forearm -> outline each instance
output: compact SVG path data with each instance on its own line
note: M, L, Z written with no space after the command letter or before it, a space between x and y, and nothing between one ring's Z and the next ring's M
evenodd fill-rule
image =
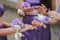
M20 32L24 32L28 30L29 29L23 28L22 29L21 27Z
M16 33L16 30L15 29L11 27L12 28L1 28L0 31L0 36L4 36ZM28 29L23 28L19 30L19 32L23 32L27 30Z
M16 32L16 30L12 28L0 28L0 36L4 36L12 34Z
M11 27L11 23L6 22L4 20L3 24L8 28L9 27Z
M21 2L22 4L23 0L18 0L18 4L17 2L18 5L17 5L19 9L21 6Z

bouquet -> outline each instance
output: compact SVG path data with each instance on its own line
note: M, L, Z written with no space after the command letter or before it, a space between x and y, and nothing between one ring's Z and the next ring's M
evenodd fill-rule
M46 27L45 23L46 25L49 19L48 17L40 14L37 15L39 16L35 16L34 19L35 20L39 22L43 22L43 27L46 28Z
M24 12L29 12L33 11L33 7L31 7L31 5L27 2L22 2L21 8L22 8Z
M30 9L30 4L27 2L23 2L21 3L21 7L22 8L18 9L18 14L21 16L25 16L25 12L29 12L33 9L31 7Z
M19 28L20 30L23 26L24 28L24 25L21 20L20 20L17 18L12 21L12 26L16 31L15 35L15 39L17 40L21 39L22 36L24 36L20 31L19 33Z
M31 5L27 2L22 2L22 3L21 7L25 7L29 8L30 6Z

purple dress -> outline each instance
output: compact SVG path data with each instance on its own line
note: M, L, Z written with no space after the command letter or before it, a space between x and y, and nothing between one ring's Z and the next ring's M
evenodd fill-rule
M46 30L44 27L40 27L36 30L37 29L32 30L28 30L28 31L22 33L26 36L24 37L22 37L21 40L51 40L50 28L49 25L45 25L47 26ZM23 17L23 22L26 24L31 24L32 20L33 20L34 16L38 16L36 15L25 15L24 19Z
M22 33L26 36L22 37L21 36L21 40L51 40L51 36L50 29L49 25L45 25L47 26L46 30L44 27L39 27L38 29L30 30L27 31ZM31 23L33 20L35 16L38 16L36 15L28 15L26 14L23 18L23 23L27 24L31 24ZM35 6L35 5L36 4L32 5ZM29 0L25 0L27 1ZM32 0L32 1L33 1L34 0Z
M0 36L0 40L7 40L7 36ZM5 28L7 26L3 25L1 26L0 27L1 28Z

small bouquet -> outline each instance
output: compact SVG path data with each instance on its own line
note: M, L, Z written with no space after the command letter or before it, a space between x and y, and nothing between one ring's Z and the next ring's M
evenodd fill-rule
M15 39L17 40L21 39L22 36L25 36L20 32L19 31L23 26L24 28L24 25L21 20L20 20L17 18L12 21L12 26L16 31L15 35Z
M33 9L29 3L27 2L22 2L21 8L24 10L22 11L29 12L33 11Z
M18 9L17 12L19 16L25 16L24 11L22 9Z
M46 25L44 24L47 24L49 18L46 16L39 14L37 15L39 16L35 16L34 19L35 20L39 22L43 22L43 27L46 28Z
M21 3L21 7L22 8L18 9L18 14L21 16L25 16L25 12L31 11L32 8L30 8L30 4L27 2L23 2Z
M28 8L31 7L29 3L27 2L22 2L21 8L22 6L23 8L26 7Z

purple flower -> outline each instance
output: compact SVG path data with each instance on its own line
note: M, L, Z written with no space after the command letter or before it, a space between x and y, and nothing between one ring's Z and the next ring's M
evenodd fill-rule
M30 7L30 4L27 2L22 2L22 6L29 7Z
M22 21L17 18L15 18L12 22L13 26L14 25L20 24L23 28L24 26L24 25Z
M44 17L44 21L43 19L44 23L47 23L49 19L49 17L45 16Z
M21 22L18 18L15 19L11 22L15 25L18 23L22 23Z
M47 16L42 15L38 14L39 15L33 18L39 22L44 21L42 22L47 23L49 19Z

